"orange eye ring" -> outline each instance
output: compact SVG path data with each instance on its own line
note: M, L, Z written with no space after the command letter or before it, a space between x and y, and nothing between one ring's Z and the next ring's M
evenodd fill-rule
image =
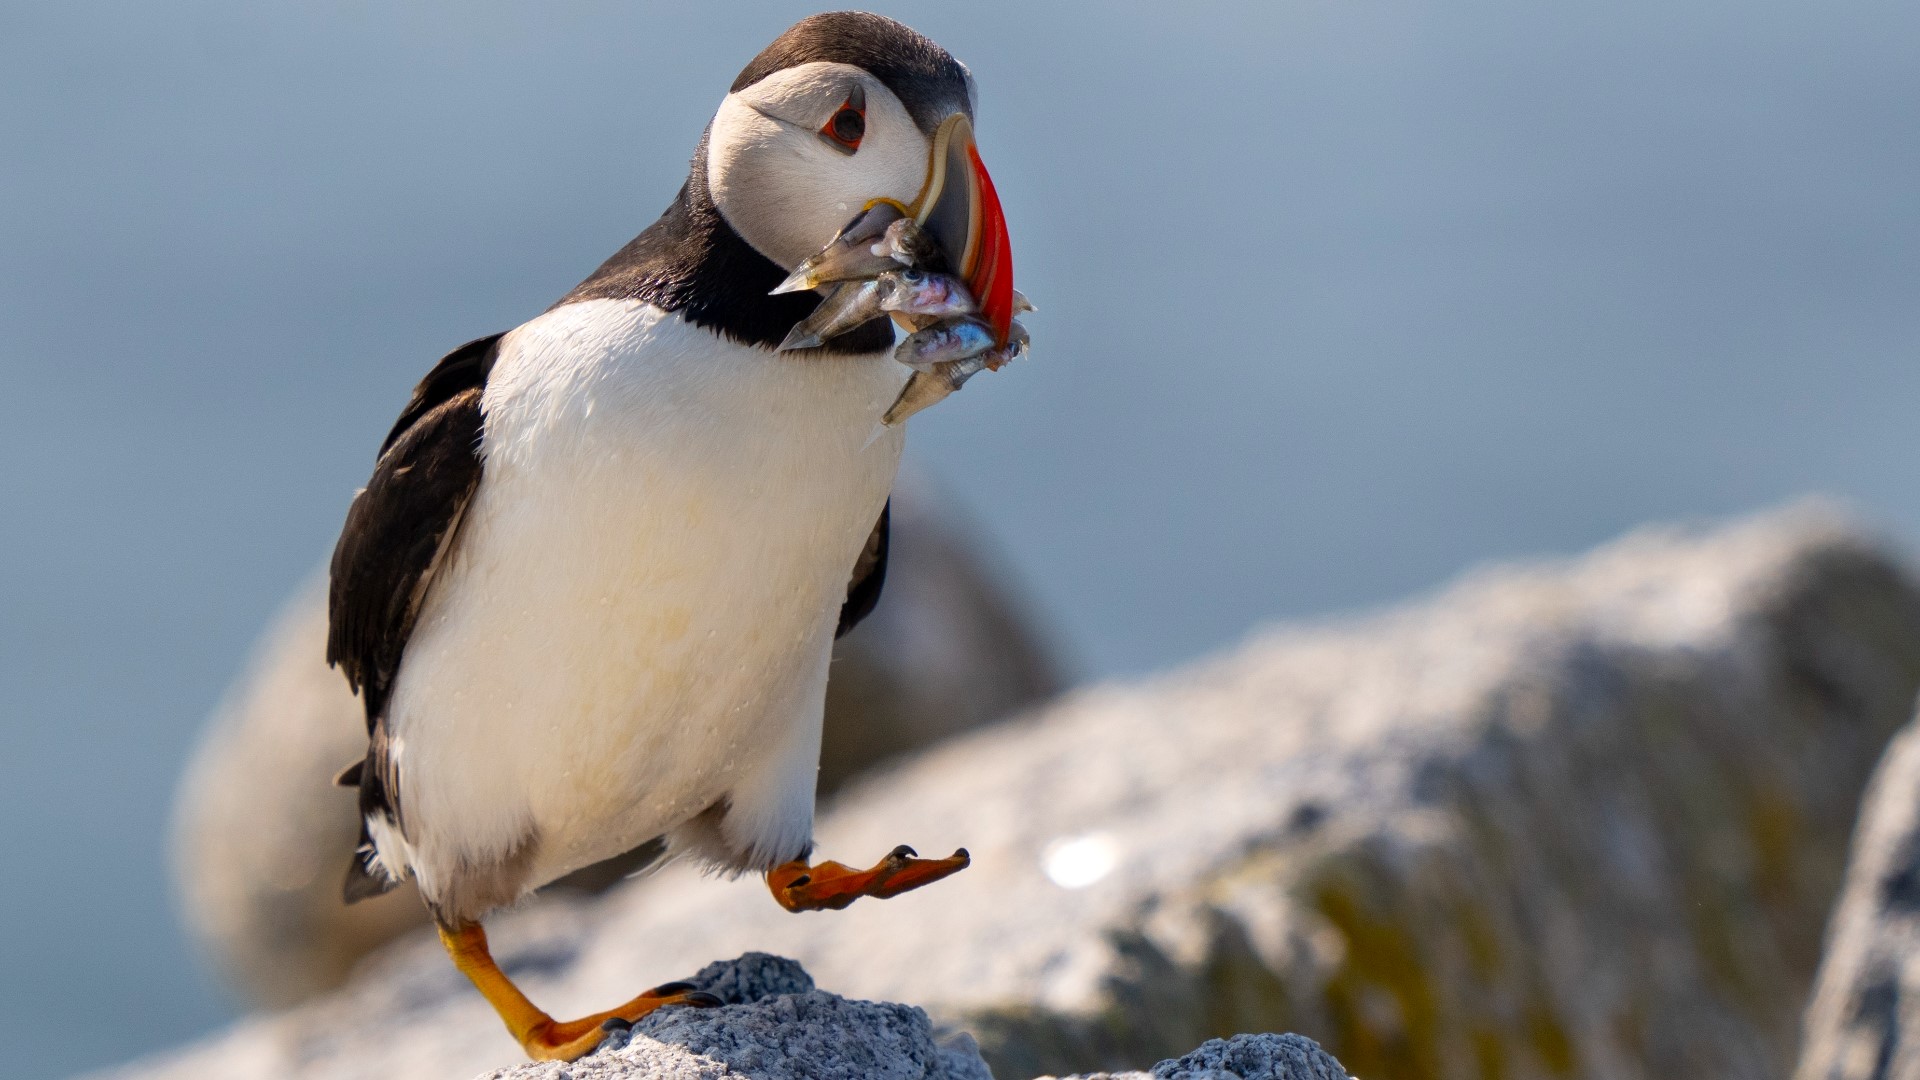
M848 97L821 128L819 134L831 145L849 154L857 151L864 137L866 125L864 95L859 87L855 87Z

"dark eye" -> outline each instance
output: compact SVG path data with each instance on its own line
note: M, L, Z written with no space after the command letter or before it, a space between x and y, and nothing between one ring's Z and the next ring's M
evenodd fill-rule
M857 85L820 131L821 136L838 149L850 154L857 150L865 134L864 93Z

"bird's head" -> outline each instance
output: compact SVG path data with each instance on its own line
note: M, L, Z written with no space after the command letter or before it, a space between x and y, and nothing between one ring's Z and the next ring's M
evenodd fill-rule
M706 185L715 206L742 239L784 270L791 270L826 245L851 218L878 200L891 200L909 209L946 254L952 272L966 280L981 304L982 315L1004 335L1012 313L1012 265L1006 225L993 185L975 147L972 131L974 88L969 70L936 43L897 22L874 14L843 12L809 17L781 35L742 70L715 116L707 137Z

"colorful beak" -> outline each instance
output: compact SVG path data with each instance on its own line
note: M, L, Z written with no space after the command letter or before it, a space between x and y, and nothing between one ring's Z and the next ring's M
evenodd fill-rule
M1015 310L1011 248L1004 215L992 182L974 143L970 120L963 113L948 117L936 132L925 185L908 210L922 230L932 237L949 259L951 271L965 282L980 307L979 315L992 328L996 345L1006 344Z

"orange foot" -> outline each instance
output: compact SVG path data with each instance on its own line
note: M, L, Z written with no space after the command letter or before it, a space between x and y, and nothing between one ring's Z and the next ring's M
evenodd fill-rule
M869 870L860 871L834 861L811 865L802 859L793 861L766 872L767 884L777 902L792 912L844 909L860 897L889 898L949 876L970 865L970 855L962 848L946 859L918 859L913 849L901 844Z
M441 941L456 964L495 1009L511 1033L531 1059L572 1061L593 1051L610 1031L625 1027L661 1007L673 1005L712 1007L723 1004L718 998L684 983L671 983L651 989L615 1009L568 1021L557 1021L533 1005L499 969L491 957L484 932L477 922L455 927L440 926Z

